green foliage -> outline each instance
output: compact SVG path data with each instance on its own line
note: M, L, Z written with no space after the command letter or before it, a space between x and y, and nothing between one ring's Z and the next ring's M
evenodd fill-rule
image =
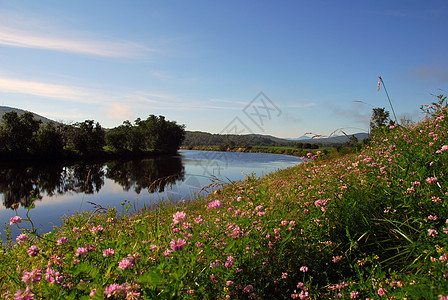
M133 126L129 121L125 121L121 126L113 129L107 133L106 138L107 145L119 152L129 151L134 152L140 152L149 151L165 153L176 153L185 137L185 133L184 126L179 125L172 121L167 121L164 116L158 116L150 115L146 120L136 119Z
M53 123L47 123L46 127L41 127L36 137L37 146L36 148L36 152L41 155L46 156L51 156L55 157L61 156L63 151L64 146L62 134L59 127L58 129Z
M82 154L101 152L105 143L105 131L97 121L96 125L93 120L87 120L83 122L75 123L72 127L72 131L71 142L75 150L79 151Z
M160 204L141 214L129 217L117 215L116 209L107 210L100 207L93 213L83 213L67 218L62 226L50 235L32 238L2 251L0 258L0 285L7 299L20 294L27 288L38 298L101 298L129 298L137 293L141 299L246 299L250 298L267 299L382 299L444 299L448 294L448 224L447 180L445 172L448 167L448 119L447 106L437 106L434 115L411 127L393 127L376 133L359 153L321 161L320 155L310 154L306 163L259 178L249 174L245 181L234 183L209 196L171 204ZM41 280L27 282L26 275L33 270L41 270ZM58 283L47 278L48 269L59 272ZM40 249L38 255L29 248L34 245ZM122 209L128 209L129 203L124 201Z
M173 121L168 121L162 116L157 117L151 114L146 120L137 119L133 126L128 120L121 125L106 132L99 123L92 120L87 120L70 125L60 124L49 122L45 126L41 126L42 121L34 119L33 113L26 112L19 116L16 111L3 114L3 123L0 127L0 151L5 159L14 158L18 159L27 158L59 158L83 156L95 156L106 153L104 148L106 144L115 154L124 155L128 152L140 153L144 152L163 153L176 153L185 137L184 125L178 125Z
M16 112L12 111L13 112L8 112L3 115L3 124L1 127L1 146L3 151L7 151L18 154L27 153L31 147L33 150L36 146L36 142L35 138L39 129L41 122L34 119L33 114L26 112L19 116Z
M372 116L370 122L370 132L372 136L379 128L386 126L390 119L389 118L389 111L386 111L385 108L373 108L372 112Z

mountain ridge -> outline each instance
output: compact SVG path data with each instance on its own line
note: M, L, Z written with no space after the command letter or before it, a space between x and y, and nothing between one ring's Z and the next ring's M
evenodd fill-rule
M18 115L21 115L25 113L25 112L29 112L32 113L37 120L41 120L43 124L50 123L48 122L58 123L55 121L50 119L33 112L17 108L6 106L0 106L0 123L4 122L3 121L3 115L6 113L13 111L17 112Z

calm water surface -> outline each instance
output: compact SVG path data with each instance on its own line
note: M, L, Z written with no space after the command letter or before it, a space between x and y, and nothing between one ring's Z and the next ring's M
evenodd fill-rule
M72 165L63 165L53 164L0 166L0 195L2 202L0 208L0 226L16 215L11 205L19 203L18 215L25 219L26 212L24 208L30 204L32 192L36 196L35 207L29 214L39 233L49 232L53 227L61 224L61 217L71 215L79 211L96 209L92 203L106 207L116 207L121 213L123 200L127 200L132 204L131 213L136 208L142 208L156 202L170 200L176 201L193 197L203 188L217 179L226 182L244 179L249 174L254 173L260 177L276 170L294 166L301 162L300 158L283 155L256 153L219 152L181 150L178 156L160 157L135 160L120 160L105 162L85 162ZM12 234L14 238L19 232L14 225ZM2 238L4 241L4 232L2 227ZM28 222L22 222L25 228Z

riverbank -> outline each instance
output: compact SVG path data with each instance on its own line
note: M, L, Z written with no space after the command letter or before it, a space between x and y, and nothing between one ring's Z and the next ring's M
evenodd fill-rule
M115 209L98 208L95 213L84 213L67 218L64 225L41 239L28 234L13 238L19 244L2 249L0 269L2 275L0 283L6 298L34 294L36 299L48 297L82 299L124 298L247 299L357 299L394 297L398 299L433 299L448 295L448 226L447 183L445 171L448 166L448 114L445 106L435 112L435 116L412 127L383 128L362 152L328 160L320 153L306 163L259 178L248 176L246 180L228 185L207 197L169 204L160 204L131 218L118 215ZM130 203L124 203L124 209L130 209ZM10 222L20 224L17 218Z
M188 150L213 151L237 152L260 153L264 153L279 154L295 156L300 157L306 157L310 152L312 156L318 153L322 153L328 157L335 157L351 153L357 150L357 148L351 147L326 147L318 149L308 149L292 147L278 146L261 146L239 147L227 148L219 146L182 146L181 149Z

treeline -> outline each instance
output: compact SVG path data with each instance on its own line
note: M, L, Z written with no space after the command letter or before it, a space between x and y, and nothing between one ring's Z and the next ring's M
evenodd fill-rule
M27 112L20 115L13 111L5 113L2 117L3 121L0 127L0 152L2 159L45 158L65 158L98 157L106 155L112 155L121 156L146 154L150 153L171 154L177 151L185 137L185 130L183 125L179 125L174 121L167 121L164 116L158 116L150 115L145 121L139 118L133 123L125 120L122 125L112 129L106 130L99 123L92 120L87 120L69 125L52 122L43 125L42 121L35 119L33 113Z
M368 134L360 133L348 136L334 136L326 138L321 138L301 140L290 140L268 136L257 135L253 134L243 135L219 134L214 134L197 131L191 132L187 131L185 139L181 146L184 148L188 148L200 146L218 146L223 149L244 148L259 146L276 147L295 147L301 149L315 149L325 147L343 147L352 146L368 137Z
M290 141L282 139L271 137L252 135L242 135L220 134L214 134L203 132L188 132L187 130L185 139L182 145L186 147L191 146L213 146L234 147L263 146L281 146L294 147L297 143L294 141Z

